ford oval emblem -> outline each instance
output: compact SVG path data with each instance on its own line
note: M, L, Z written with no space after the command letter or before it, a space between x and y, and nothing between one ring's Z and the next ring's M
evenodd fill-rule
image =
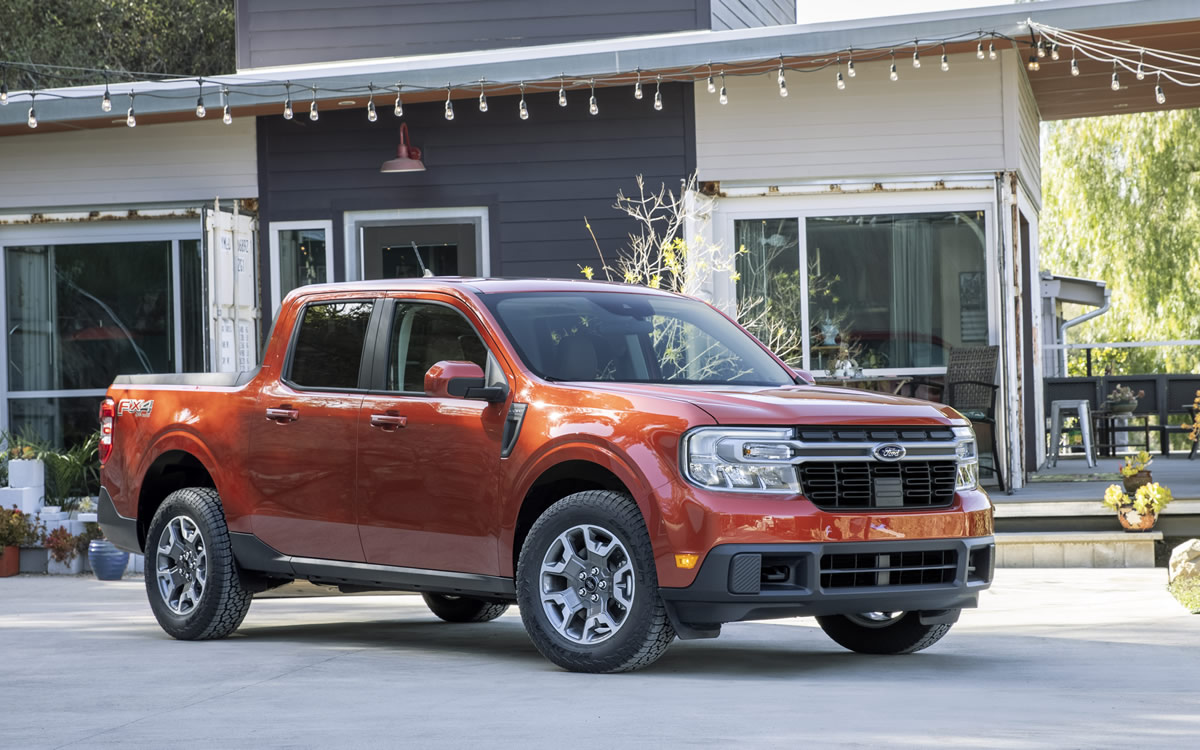
M902 445L894 444L882 444L874 447L873 454L877 459L885 461L896 461L902 459L906 454L906 450Z

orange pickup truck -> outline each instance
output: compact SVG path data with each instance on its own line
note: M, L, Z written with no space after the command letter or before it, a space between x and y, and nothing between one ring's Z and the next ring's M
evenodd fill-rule
M299 578L344 589L419 591L435 615L452 623L494 620L515 602L533 643L549 660L569 670L608 673L652 664L675 638L715 637L725 622L811 615L837 643L861 653L908 653L934 644L992 581L994 554L992 505L978 485L977 445L968 421L946 406L878 394L813 386L807 373L792 370L737 324L704 302L654 290L600 282L437 278L311 286L287 296L257 371L234 374L133 375L117 377L102 406L100 524L114 544L146 555L145 580L151 608L165 631L178 639L220 639L240 627L254 594Z

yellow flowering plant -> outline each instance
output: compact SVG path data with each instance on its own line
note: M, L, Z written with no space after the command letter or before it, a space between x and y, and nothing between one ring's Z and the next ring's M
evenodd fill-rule
M1139 514L1144 515L1148 513L1159 514L1173 499L1173 495L1170 489L1155 482L1140 486L1132 498L1117 484L1110 485L1105 492L1103 504L1110 509L1119 511L1123 507L1131 507Z
M1129 456L1125 457L1125 463L1118 468L1122 476L1127 477L1132 477L1145 470L1152 462L1153 458L1148 452L1143 450L1135 456Z

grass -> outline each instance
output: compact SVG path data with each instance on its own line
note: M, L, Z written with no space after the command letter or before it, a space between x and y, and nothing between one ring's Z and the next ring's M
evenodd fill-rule
M1200 614L1200 578L1192 577L1188 578L1180 578L1168 585L1168 591L1187 609L1193 614Z

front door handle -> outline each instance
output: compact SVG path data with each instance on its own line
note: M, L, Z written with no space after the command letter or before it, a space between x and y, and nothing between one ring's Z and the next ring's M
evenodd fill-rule
M370 419L371 426L379 427L385 430L394 430L398 428L405 427L407 422L407 417L390 412L385 414L371 414Z
M298 420L299 416L298 410L291 408L284 407L280 408L266 408L266 419L279 422L290 422Z

